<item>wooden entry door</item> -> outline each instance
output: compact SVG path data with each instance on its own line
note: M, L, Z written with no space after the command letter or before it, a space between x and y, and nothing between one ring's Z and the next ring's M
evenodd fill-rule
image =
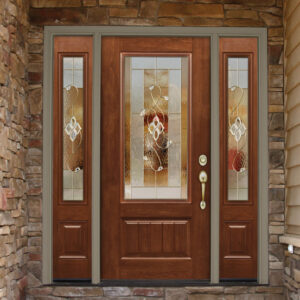
M101 279L209 279L210 252L210 38L153 38L105 37L102 41L101 124ZM200 155L207 155L207 164L204 156L199 160ZM201 176L202 184L198 178L202 170Z

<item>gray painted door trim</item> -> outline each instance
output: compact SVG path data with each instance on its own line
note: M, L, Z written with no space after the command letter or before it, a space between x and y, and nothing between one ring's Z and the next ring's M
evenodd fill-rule
M90 35L94 36L93 101L92 159L94 166L99 166L99 168L93 168L92 175L92 284L100 283L100 186L100 117L101 101L100 85L95 82L100 81L101 71L101 36L182 36L201 37L205 36L211 38L211 124L212 135L211 140L211 180L214 184L214 188L211 187L211 284L219 283L219 187L219 160L219 117L219 90L219 64L218 60L219 56L218 42L220 37L224 36L233 37L257 37L259 45L259 136L258 151L259 155L258 236L258 283L263 284L268 284L268 154L268 130L267 65L267 28L211 27L157 27L113 26L44 26L44 66L43 83L43 201L42 210L43 214L42 279L43 284L52 284L52 278L52 154L52 126L53 54L53 37L60 35Z

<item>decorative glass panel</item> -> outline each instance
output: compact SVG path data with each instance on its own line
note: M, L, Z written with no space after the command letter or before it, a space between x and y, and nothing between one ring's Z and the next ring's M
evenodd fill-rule
M247 201L248 199L248 58L242 57L233 57L228 59L228 159L228 200Z
M83 172L84 158L83 115L83 57L63 57L63 123L64 121L63 130L63 200L68 201L83 201Z
M134 57L126 56L124 62L124 73L123 90L125 110L125 164L124 168L125 184L124 199L187 199L187 134L188 126L187 122L188 110L188 57L158 57L154 56L142 57Z

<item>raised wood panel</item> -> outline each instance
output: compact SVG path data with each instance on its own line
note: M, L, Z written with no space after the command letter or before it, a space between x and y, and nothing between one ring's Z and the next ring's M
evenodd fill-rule
M295 106L300 104L300 85L289 92L291 93L286 94L286 108L287 112L288 112L295 107ZM299 49L300 51L300 46Z
M286 139L286 146L287 150L288 150L300 144L300 126L295 126L297 127L294 127L290 130L287 132ZM289 118L289 115L286 117Z
M190 257L190 221L188 220L123 220L121 232L122 236L122 253L123 257Z
M300 65L297 65L290 73L288 77L286 79L286 93L288 93L299 84L300 69ZM299 41L300 43L300 40Z
M245 222L234 222L228 221L230 222L224 222L224 237L225 235L224 243L225 241L224 249L225 247L224 258L227 259L232 259L251 258L252 256L251 236L252 232L252 222L247 221Z
M287 191L287 205L291 206L296 205L300 205L300 182L298 186L290 187Z
M296 166L300 166L300 145L298 145L288 151L286 162L286 168L291 168Z
M82 258L87 258L88 252L88 225L87 221L80 222L76 221L74 222L59 222L58 224L59 254L59 258L67 258L71 259Z

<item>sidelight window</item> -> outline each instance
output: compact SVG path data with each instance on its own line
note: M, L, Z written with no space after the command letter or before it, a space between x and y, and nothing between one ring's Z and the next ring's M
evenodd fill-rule
M64 57L63 60L63 139L63 201L83 201L83 179L84 157L84 109L83 105L84 100L83 87L83 57Z
M227 142L228 180L228 200L248 200L248 57L229 57L228 60L228 123Z

